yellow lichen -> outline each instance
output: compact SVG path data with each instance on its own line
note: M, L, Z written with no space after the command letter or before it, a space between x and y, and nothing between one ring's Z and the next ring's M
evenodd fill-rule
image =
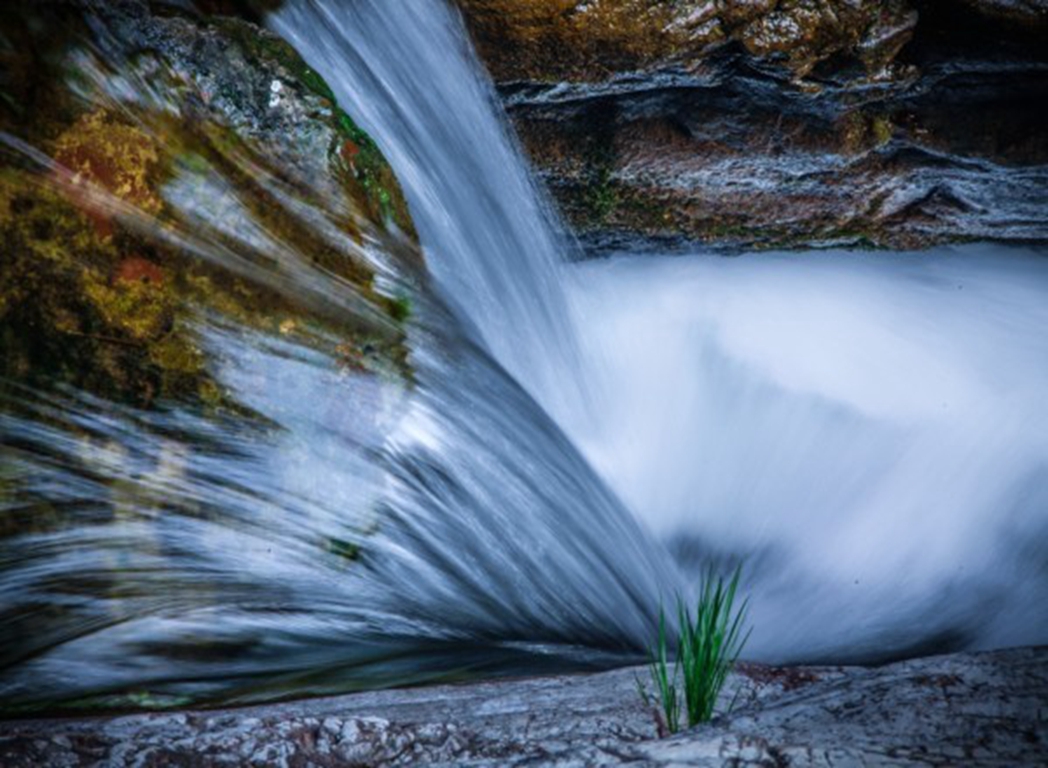
M103 109L83 116L58 138L55 144L55 160L74 174L74 182L95 184L147 214L158 215L164 205L157 191L156 176L160 169L161 156L154 138L133 126L122 123Z
M171 333L150 346L149 352L150 360L166 372L196 377L205 371L205 358L203 354L184 334Z
M94 270L86 269L83 275L84 291L108 326L125 334L132 340L147 341L157 338L169 330L172 324L177 305L176 297L159 286L147 283L122 281L114 284Z

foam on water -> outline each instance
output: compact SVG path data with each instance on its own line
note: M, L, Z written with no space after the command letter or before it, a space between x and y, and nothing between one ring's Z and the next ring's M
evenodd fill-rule
M853 658L895 654L936 638L951 647L1044 642L1048 613L1043 596L1048 588L1048 309L1048 259L1035 252L984 245L915 254L816 253L741 257L623 258L586 264L578 295L577 328L593 358L608 361L605 384L610 412L599 433L573 435L608 483L685 564L698 568L707 557L750 556L755 629L750 652L770 659Z

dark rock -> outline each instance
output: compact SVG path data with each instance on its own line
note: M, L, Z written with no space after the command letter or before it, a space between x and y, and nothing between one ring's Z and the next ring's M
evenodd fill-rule
M817 94L794 89L735 55L713 60L701 75L670 72L596 86L504 88L507 105L525 146L571 222L581 233L613 233L689 239L736 246L861 245L920 247L945 240L986 239L1025 241L1048 239L1048 136L1041 130L1048 101L1048 68L1041 64L939 63L910 82L874 85L859 89L827 82Z
M698 241L731 247L873 246L915 248L946 241L989 239L1023 242L1048 240L1048 145L1043 127L1048 113L1048 54L1037 24L1039 2L957 4L935 0L883 3L774 0L689 2L672 4L543 2L535 4L504 0L460 0L479 51L495 77L522 141L576 231L589 242L645 239ZM1029 10L1020 26L982 13L1000 5Z
M1044 0L961 0L967 5L981 14L991 18L1004 20L1022 25L1043 29L1048 26L1048 1Z

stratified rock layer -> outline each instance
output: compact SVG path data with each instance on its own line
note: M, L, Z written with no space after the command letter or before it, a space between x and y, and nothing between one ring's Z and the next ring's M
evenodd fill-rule
M848 2L608 2L460 0L480 54L494 75L526 149L574 228L599 246L616 247L641 237L754 247L849 245L912 248L948 241L987 239L1021 242L1048 240L1048 81L1043 8L1040 3Z
M507 87L507 104L526 149L575 229L610 247L636 235L755 247L858 245L917 248L948 240L994 239L1022 242L1048 240L1048 135L1038 127L1045 116L1037 104L1048 104L1048 79L1042 69L980 63L929 65L920 79L855 88L827 83L817 94L799 91L734 55L709 62L705 73L661 73L601 86Z
M1045 28L1048 23L1048 1L1044 0L961 0L969 7L988 17L1002 19L1026 26Z
M735 710L709 724L660 740L657 714L638 696L637 680L646 680L646 669L629 669L599 674L380 692L240 710L143 715L85 720L32 721L0 723L0 762L11 768L46 765L382 765L430 764L488 766L530 765L745 766L959 765L1012 766L1041 764L1048 746L1048 647L928 658L873 669L830 667L790 668L744 665L730 680L722 702L738 694Z
M498 80L558 80L589 81L605 78L623 70L693 62L729 42L736 42L755 56L779 60L798 77L806 74L820 62L839 55L862 63L871 75L881 75L911 35L918 16L905 0L680 0L670 3L652 0L459 0L482 54Z

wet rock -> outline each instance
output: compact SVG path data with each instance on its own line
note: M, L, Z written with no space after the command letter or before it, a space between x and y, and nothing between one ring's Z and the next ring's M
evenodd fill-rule
M66 382L104 396L147 407L158 398L189 398L210 406L225 402L193 328L202 310L268 332L291 327L301 342L316 325L300 321L303 310L279 290L282 280L259 270L229 268L243 262L315 265L344 279L362 297L360 313L341 313L328 346L371 344L389 369L401 367L407 355L400 345L404 298L376 289L377 272L390 279L392 259L372 260L365 242L385 241L396 248L408 273L418 265L412 225L397 181L372 140L340 109L326 84L284 40L245 21L226 17L200 17L167 6L161 15L137 0L108 3L83 0L71 3L23 3L0 19L4 65L0 80L0 129L5 135L0 163L0 234L8 250L0 279L0 374L37 385L44 378ZM283 243L293 243L296 254L277 258Z
M961 0L967 5L981 14L993 19L999 19L1031 27L1043 29L1048 27L1048 2L1044 0Z
M713 61L701 76L671 73L597 87L505 88L506 102L527 150L576 231L604 241L638 236L756 247L863 245L912 248L957 239L1048 240L1048 143L1038 126L1045 115L1036 104L1048 104L1048 80L1042 65L941 64L925 68L923 76L910 82L872 86L860 91L830 83L816 94L788 87L734 56Z
M946 241L991 239L1020 242L1048 240L1048 158L1042 126L1048 115L1048 59L1032 13L1023 25L998 23L981 12L938 0L834 3L809 0L712 1L668 4L547 2L520 7L510 0L461 0L478 50L496 78L521 140L573 227L595 249L702 242L731 247L782 247L859 246L919 248Z
M220 492L188 493L222 441L225 446L268 446L277 425L250 408L262 392L294 390L279 367L258 364L273 347L308 356L332 394L347 435L385 433L383 396L398 397L410 383L406 332L411 307L403 293L422 265L403 195L376 145L339 109L326 85L285 41L239 19L199 17L169 3L83 2L13 2L0 13L0 418L5 425L0 443L0 529L9 585L20 569L40 575L41 590L11 590L0 611L1 664L8 675L64 636L125 621L145 593L164 594L184 607L220 604L221 579L180 580L166 533L176 521L229 531L211 522L236 515L236 504ZM161 644L166 658L227 659L248 645L196 634ZM315 539L317 557L337 555L343 567L353 565L371 528L357 529L347 522ZM37 744L38 765L64 765L63 750L123 760L113 738L103 737ZM118 706L148 708L186 702L182 692L120 691ZM7 708L46 689L35 677L20 693L9 683L2 698ZM234 465L253 466L238 447L222 454ZM230 349L239 349L250 372L232 371ZM76 604L53 598L75 582ZM143 569L130 564L138 556L152 563ZM133 545L119 533L131 524Z
M715 721L669 738L657 739L656 715L638 696L636 681L646 679L646 669L628 669L598 674L375 692L214 713L158 714L84 720L14 721L0 724L0 761L12 768L42 764L73 765L100 761L110 765L171 764L405 765L418 764L496 766L519 765L754 765L839 766L860 764L927 765L1036 765L1048 741L1048 726L1043 709L1048 696L1048 648L933 657L875 668L841 667L778 668L746 663L730 679ZM735 709L724 715L728 701L735 698Z

